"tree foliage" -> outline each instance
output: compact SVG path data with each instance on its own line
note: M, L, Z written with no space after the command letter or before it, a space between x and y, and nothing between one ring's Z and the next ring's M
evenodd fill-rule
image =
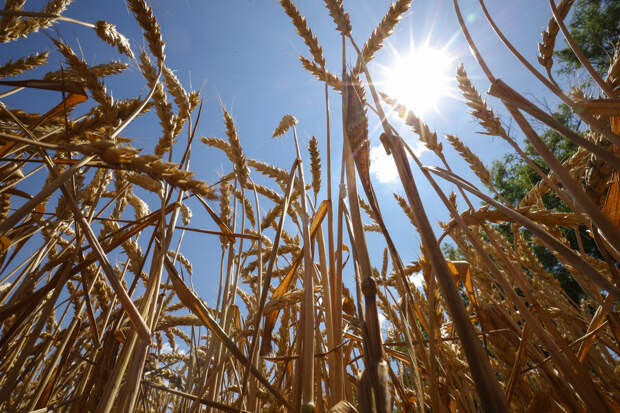
M571 19L568 27L571 35L595 68L601 72L606 72L614 52L614 48L620 37L620 0L578 0L574 5ZM562 67L561 72L569 73L581 67L580 62L568 47L556 52Z
M578 0L573 8L568 27L574 39L598 71L604 72L608 69L611 57L614 53L614 47L620 40L620 0ZM491 171L492 183L499 192L507 201L516 206L520 201L540 179L536 171L518 155L510 153L500 160L493 163ZM577 302L584 293L579 286L549 250L541 246L535 245L534 250L538 258L546 270L553 274L560 282L570 297ZM541 134L541 138L559 160L564 161L574 154L578 149L576 145L554 130L548 129ZM560 72L568 75L576 73L581 66L569 47L556 52L559 59ZM574 130L579 131L579 119L566 104L561 104L557 108L553 116ZM568 211L568 207L554 193L548 193L542 198L546 208L560 211ZM586 233L584 228L579 228L586 253L600 258L600 254L595 244ZM548 172L547 166L528 141L525 147L526 154L544 171ZM578 236L572 228L562 228L563 233L576 249ZM500 226L502 231L506 233L510 232L509 226ZM522 236L529 240L530 234L525 230Z

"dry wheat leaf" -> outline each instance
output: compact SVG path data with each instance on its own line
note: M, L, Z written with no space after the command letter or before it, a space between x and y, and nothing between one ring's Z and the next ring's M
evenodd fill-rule
M11 243L10 239L6 236L1 236L0 239L0 252L6 251L11 245Z
M274 310L266 315L262 338L260 355L265 355L269 353L271 348L271 334L275 325L280 310ZM272 301L281 298L288 290L294 279L297 269L301 263L303 258L303 246L300 253L297 256L292 266L280 284L275 290L272 296ZM329 206L329 201L323 201L320 205L311 224L310 238L312 239L327 213Z
M588 336L582 343L578 351L577 358L580 363L583 363L588 353L594 344L597 335L594 331L598 329L602 326L606 319L606 312L603 307L599 306L592 319L588 328Z
M478 303L475 297L471 275L470 267L471 267L470 263L466 261L446 261L447 264L458 286L458 281L462 282L465 287L467 293L469 298L474 305L478 307Z

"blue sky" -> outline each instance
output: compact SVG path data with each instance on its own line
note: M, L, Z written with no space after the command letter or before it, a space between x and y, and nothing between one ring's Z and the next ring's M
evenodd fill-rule
M227 108L234 118L244 150L248 156L289 169L295 153L291 136L272 141L271 134L284 114L291 113L299 120L298 135L304 148L312 135L318 137L324 167L326 163L324 101L323 86L301 67L297 56L309 54L277 0L184 1L152 0L151 4L161 25L166 47L166 61L187 88L201 89L205 104L197 135L225 137L221 105ZM454 59L452 74L461 61L483 96L489 84L472 58L458 25L451 1L419 1L412 7L370 67L376 82L382 81L382 67L390 67L398 54L406 55L412 43L446 49ZM474 182L479 183L442 137L447 133L459 136L488 166L509 150L501 139L477 134L481 129L458 98L445 98L439 103L437 112L426 113L424 119L439 135L452 168ZM486 22L477 1L463 0L461 6L473 36L494 73L521 93L555 108L556 103L502 45ZM548 3L540 0L488 0L488 8L505 33L531 62L536 65L537 44L550 16ZM70 5L64 15L92 23L101 19L114 23L131 41L136 55L144 45L141 32L123 1L82 0ZM194 262L194 282L200 294L213 304L219 265L218 238L187 233L181 250ZM379 182L375 177L375 190L380 199L388 227L393 234L403 259L408 262L418 257L419 238L393 201L392 192L403 193L400 184ZM341 41L322 1L298 0L297 4L321 43L329 71L340 73ZM90 29L63 22L46 31L53 36L61 36L92 65L115 59L127 60L97 38ZM354 36L358 44L362 45L390 5L388 0L350 0L343 3L351 16ZM219 152L196 141L192 150L191 168L198 177L210 183L231 170L231 165ZM125 74L106 78L106 85L117 99L148 93L136 64L132 62ZM160 135L159 124L151 113L134 124L125 133L134 139L133 145L150 153ZM33 50L53 49L49 39L39 32L28 39L0 46L0 62L19 57ZM431 223L447 219L447 213L419 172L413 169ZM330 99L332 118L332 159L335 172L339 169L341 138L339 95L332 93ZM29 111L45 111L50 105L45 99L31 99L37 93L25 92L5 100L8 106ZM189 203L194 211L193 227L216 229L197 203ZM384 246L378 236L368 235L372 256L379 260ZM63 59L55 52L46 70L57 70ZM29 1L25 10L40 10L46 2ZM438 164L431 152L422 152L423 163ZM403 136L417 148L417 137L403 128ZM25 73L21 78L34 78L46 71ZM498 102L490 98L488 103L502 115ZM377 132L370 135L372 146L379 145ZM370 116L370 129L376 131L377 119ZM356 61L349 48L349 63ZM456 189L446 184L444 188L449 192ZM521 136L512 128L516 138Z

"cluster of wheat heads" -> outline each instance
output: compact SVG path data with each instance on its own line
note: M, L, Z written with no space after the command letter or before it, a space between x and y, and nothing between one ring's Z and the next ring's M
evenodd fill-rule
M202 137L201 143L230 159L230 172L210 186L189 172L190 150L200 124L200 94L186 90L166 63L161 29L146 0L128 0L129 8L143 30L147 48L136 58L149 94L142 98L114 100L105 85L105 76L122 72L128 64L118 61L90 66L60 39L53 42L67 64L32 81L1 81L12 88L1 97L32 87L62 91L62 102L42 115L0 105L0 411L132 412L179 411L301 411L305 412L472 411L617 411L620 404L617 360L620 332L617 304L620 181L618 173L620 62L620 46L605 79L589 70L602 93L599 99L562 91L551 76L555 38L561 31L586 68L590 68L562 24L573 1L550 2L553 15L539 48L544 75L517 52L479 2L494 29L519 60L590 127L584 135L568 129L494 76L471 38L454 2L463 31L491 84L490 94L501 102L547 164L544 168L527 157L474 86L461 65L455 74L463 96L486 134L502 137L540 174L541 180L517 206L506 203L493 187L485 166L459 137L446 138L495 196L490 196L452 172L436 133L404 106L375 90L367 66L409 7L411 0L396 0L360 49L354 40L352 25L341 0L325 0L326 12L343 38L342 74L329 72L319 41L292 1L280 2L311 54L300 58L302 66L324 83L327 109L332 88L342 103L343 131L332 131L326 109L328 153L322 158L315 137L305 152L298 144L295 116L285 114L272 136L294 147L297 156L285 170L246 155L232 115L223 110L226 138ZM413 231L418 231L423 247L418 261L404 264L386 226L370 180L367 107L377 114L383 129L382 142L396 164L406 197L394 195ZM130 42L109 22L88 23L61 16L69 1L52 0L41 12L23 12L24 1L6 1L0 22L0 41L13 42L59 22L86 25L127 58L135 59ZM208 307L191 286L192 262L182 254L182 235L191 230L219 239L219 290L215 307ZM439 241L434 235L410 169L410 157L437 192L452 217ZM585 291L585 299L575 304L538 260L533 249L540 245L553 253ZM128 124L149 110L156 112L162 134L154 148L135 149L122 133ZM524 115L541 120L581 147L573 157L561 163L548 151ZM385 116L385 107L396 112L445 167L424 167ZM47 64L48 51L14 59L0 65L0 77L7 78ZM382 262L372 264L365 237L367 231L381 232L386 243ZM460 249L465 260L446 261L438 245L448 235ZM190 201L216 226L217 231L191 227ZM455 194L445 194L437 183L438 177L455 183L469 208L459 212ZM548 210L542 198L550 193L562 199L571 211ZM343 164L332 171L330 146L343 143ZM591 237L601 254L594 257L583 252L582 236ZM87 100L94 104L84 116L74 117L71 110ZM353 294L342 285L346 275L355 279ZM379 313L389 326L384 340L380 332ZM575 231L579 245L570 245L566 231ZM422 288L412 284L411 274L422 274ZM333 195L332 175L342 183ZM487 204L476 210L473 197ZM356 63L347 67L347 53Z

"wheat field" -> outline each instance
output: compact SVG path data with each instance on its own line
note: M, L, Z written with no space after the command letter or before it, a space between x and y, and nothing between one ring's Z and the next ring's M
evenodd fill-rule
M126 0L130 12L143 31L144 39L127 39L111 21L77 21L64 12L71 0L52 0L39 12L26 12L24 0L6 0L0 19L0 42L18 42L45 33L64 61L62 71L47 62L52 51L28 51L0 63L0 240L0 411L13 412L427 412L620 412L620 320L618 311L620 240L620 39L608 73L601 77L572 40L563 22L574 0L550 1L552 14L539 46L538 62L528 62L504 35L480 0L488 22L527 71L577 115L586 127L584 133L570 129L503 81L488 67L461 14L458 0L452 0L461 28L488 82L489 104L460 64L454 74L460 94L484 133L502 139L539 174L541 179L516 206L501 197L480 157L457 135L438 136L419 116L373 83L368 66L413 3L409 0L394 0L363 45L353 39L354 28L343 0L324 0L324 15L341 38L342 61L327 61L312 25L291 0L279 1L290 21L289 36L299 36L308 48L300 58L301 66L324 87L326 129L317 128L307 147L299 142L295 114L284 115L272 135L297 155L284 165L269 165L246 151L231 113L222 108L224 137L200 137L203 95L184 86L166 62L164 35L148 0ZM395 195L404 223L422 244L418 260L404 263L385 221L370 175L369 117L381 126L381 142L397 169L405 196ZM217 301L208 305L193 288L192 273L201 271L183 253L186 232L218 239ZM553 53L558 36L563 36L596 84L596 94L562 89L552 77ZM50 28L58 24L87 26L124 59L91 66ZM190 169L191 148L201 145L226 157L226 170L217 182L205 182ZM584 299L575 303L534 254L535 247L551 251L584 291ZM62 101L39 114L1 102L6 96L31 91L61 91ZM148 93L133 98L113 99L106 77L122 74L134 62ZM431 185L451 218L436 236L412 170ZM555 130L580 148L570 159L559 161L539 137L534 121ZM156 116L160 134L155 147L137 147L126 127L149 112ZM521 148L490 103L502 107L544 161L544 168ZM401 122L437 159L441 167L424 165L399 132ZM484 186L468 183L441 146L450 144ZM365 236L378 232L384 249L381 262L374 262ZM448 260L439 245L449 238L463 255L462 260ZM42 67L49 71L40 79L14 81L10 78ZM548 209L542 199L552 194L567 204L568 211ZM597 246L600 257L585 253L582 243L585 235ZM194 226L198 214L218 230L207 230ZM331 148L342 147L342 161L332 161ZM342 277L353 272L353 289L346 288ZM459 188L455 194L443 191L445 181ZM574 231L578 246L569 242L565 231ZM87 105L90 109L80 117L72 110ZM414 274L422 275L421 288L413 284ZM386 333L382 335L379 315L385 317ZM144 44L139 54L131 45ZM328 153L318 150L322 139Z

